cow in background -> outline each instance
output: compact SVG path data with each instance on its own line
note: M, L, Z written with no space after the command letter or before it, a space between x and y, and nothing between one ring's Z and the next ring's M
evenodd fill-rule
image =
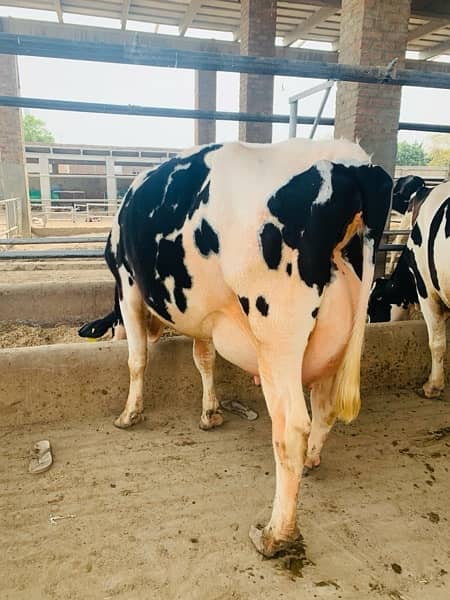
M393 191L392 208L395 211L403 215L408 211L411 202L417 193L420 197L427 188L425 182L421 177L413 175L409 175L407 176L401 177L396 180Z
M401 230L410 230L417 216L417 210L421 203L426 197L430 191L425 182L421 177L413 175L398 178L394 186L390 224L390 228ZM386 273L392 273L400 257L400 252L389 252L386 262ZM390 239L392 243L398 245L406 244L408 234L399 234Z
M426 200L422 200L421 205L415 208L416 216L407 244L391 277L377 279L373 288L369 303L369 318L371 322L393 321L405 318L409 306L414 303L419 303L427 327L432 363L431 373L423 386L423 394L428 398L439 397L445 386L444 365L446 346L445 322L450 312L450 181L439 185L430 192Z
M263 529L251 528L250 536L258 551L269 557L292 544L299 536L296 517L298 492L303 467L319 465L322 446L337 417L347 422L356 417L360 407L360 359L376 250L384 228L391 200L392 180L380 167L370 165L369 157L358 145L342 140L322 142L294 139L274 145L235 143L200 147L171 159L156 168L140 175L129 189L117 214L104 255L114 276L129 347L130 388L126 406L115 424L125 427L138 421L143 410L143 376L147 358L146 315L150 312L156 321L194 338L194 360L203 380L203 416L213 427L222 423L214 390L212 371L216 349L225 358L260 379L272 424L272 436L276 470L276 491L270 523ZM301 383L311 388L312 421L308 413Z

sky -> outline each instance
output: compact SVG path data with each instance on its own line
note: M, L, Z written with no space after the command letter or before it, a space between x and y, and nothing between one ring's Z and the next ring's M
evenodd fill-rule
M194 71L177 69L28 57L19 57L19 73L22 96L57 99L181 108L194 108ZM176 119L95 114L42 110L33 110L28 112L43 119L58 143L166 147L179 148L191 146L194 142L194 121L190 119ZM404 121L440 124L449 124L450 90L443 90L403 87L400 120ZM298 78L274 77L274 113L289 114L288 96L312 87L324 80ZM239 111L239 74L217 72L217 110ZM56 20L55 13L0 7L0 16L12 16ZM220 122L216 124L217 142L235 140L238 136L238 122ZM119 22L67 14L64 22L119 27ZM316 115L322 97L320 93L300 102L299 115ZM399 140L420 141L429 146L430 134L418 132L399 132ZM288 138L288 124L275 124L273 128L273 142ZM335 86L322 116L333 116L335 107ZM332 137L333 128L319 126L316 137ZM128 27L143 30L154 31L153 24L129 23ZM299 126L297 136L308 136L310 126ZM187 34L199 36L205 33L191 30ZM164 27L164 33L172 33L175 28Z

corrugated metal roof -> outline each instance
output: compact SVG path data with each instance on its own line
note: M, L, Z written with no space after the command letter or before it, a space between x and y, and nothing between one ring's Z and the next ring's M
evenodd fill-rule
M177 27L179 35L184 35L189 28L223 31L232 33L235 39L239 39L240 25L240 0L62 0L0 0L0 5L45 10L55 12L62 23L65 15L72 14L117 19L125 30L128 20ZM283 39L283 45L301 45L306 41L330 42L334 48L339 48L340 4L339 0L280 0L277 4L277 20L276 35ZM433 13L431 8L428 14L422 9L415 12L413 0L412 16L409 22L409 33L408 50L419 52L419 58L428 59L441 54L450 55L450 15L439 12Z

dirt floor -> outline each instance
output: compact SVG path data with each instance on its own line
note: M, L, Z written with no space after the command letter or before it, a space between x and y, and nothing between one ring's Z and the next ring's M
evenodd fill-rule
M191 600L341 599L446 600L450 597L450 485L448 456L450 452L450 392L441 401L423 400L411 392L365 397L363 413L354 425L336 427L328 442L320 469L303 481L298 517L304 537L304 551L299 547L294 554L267 561L255 552L248 539L249 524L267 520L274 491L274 472L269 421L262 401L256 406L261 418L251 423L227 413L225 427L208 433L198 430L199 402L187 397L181 406L157 406L147 412L147 419L133 430L115 430L111 417L36 425L14 430L0 429L0 545L3 554L0 563L1 599L50 599ZM34 441L47 438L52 442L55 461L48 473L28 475L28 451Z

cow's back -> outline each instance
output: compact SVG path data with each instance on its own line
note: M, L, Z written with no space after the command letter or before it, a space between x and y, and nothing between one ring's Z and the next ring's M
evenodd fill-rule
M430 194L422 206L408 243L408 247L412 250L417 264L419 275L423 280L427 293L440 298L450 308L450 264L449 260L450 252L450 181L436 187ZM422 283L418 282L419 294Z

